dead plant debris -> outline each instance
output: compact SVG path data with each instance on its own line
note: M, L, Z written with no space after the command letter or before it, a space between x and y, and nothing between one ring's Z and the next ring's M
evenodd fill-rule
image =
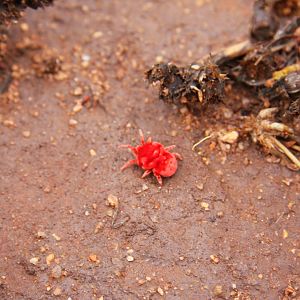
M167 102L174 103L180 107L185 106L198 117L205 113L208 106L215 108L216 114L218 108L222 105L229 109L234 104L236 115L230 117L231 129L225 128L214 129L212 134L207 135L194 145L193 149L208 139L215 138L220 145L230 144L220 149L225 150L249 135L252 141L261 145L266 152L286 159L292 163L287 165L294 170L300 170L299 151L300 153L299 134L295 129L295 124L299 122L300 112L300 67L299 56L300 30L300 6L299 1L278 1L257 0L254 4L252 21L249 40L238 43L202 59L198 62L185 67L179 67L172 63L161 63L155 65L145 73L149 84L159 85L159 98ZM253 100L247 100L247 110L243 110L243 97L237 97L235 104L230 102L230 96L227 100L226 94L242 90L253 95ZM232 127L233 117L236 117L234 127Z
M53 2L53 0L21 0L23 1L15 0L2 0L0 6L0 25L6 24L11 21L19 19L21 16L23 11L27 8L36 9L51 5Z

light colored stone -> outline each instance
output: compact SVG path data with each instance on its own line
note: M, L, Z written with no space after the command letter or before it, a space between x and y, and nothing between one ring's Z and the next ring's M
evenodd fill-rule
M60 265L56 265L52 270L51 272L51 276L56 279L60 278L62 275L62 269Z
M39 258L38 257L34 257L30 259L30 263L34 265L37 265L39 261Z
M220 140L225 143L232 144L233 144L238 140L239 134L238 132L233 130L234 131L227 132L223 134L220 134Z

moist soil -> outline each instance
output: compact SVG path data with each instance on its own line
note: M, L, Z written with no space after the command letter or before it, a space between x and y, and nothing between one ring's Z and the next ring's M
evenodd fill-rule
M218 299L299 299L300 273L299 215L300 211L300 176L264 154L259 146L247 141L233 151L226 153L208 143L201 145L199 153L192 151L192 145L204 136L204 131L214 122L209 113L202 113L200 123L195 127L188 112L158 100L157 91L145 82L144 73L154 62L171 61L180 65L186 65L211 52L248 38L253 1L244 0L108 1L69 1L57 1L53 7L37 11L27 11L24 17L9 29L9 49L8 58L14 70L13 79L6 98L2 96L0 111L0 221L0 299L7 299ZM163 179L163 187L159 186L153 175L141 180L142 170L135 166L120 173L120 167L133 156L118 145L139 143L138 128L155 140L165 145L175 144L183 158L174 177ZM84 105L79 104L82 99L88 100Z

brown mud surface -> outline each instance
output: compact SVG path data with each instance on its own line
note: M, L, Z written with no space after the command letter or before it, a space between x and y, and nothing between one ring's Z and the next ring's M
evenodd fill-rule
M155 61L162 59L185 65L212 51L242 40L248 37L252 2L247 0L175 1L83 1L56 1L56 5L43 11L27 11L25 17L10 29L10 52L15 68L15 86L10 87L20 92L9 101L2 101L0 108L0 221L0 299L9 299L219 299L299 299L300 273L299 215L300 211L300 176L281 165L268 162L260 147L249 143L242 149L225 155L203 143L201 156L191 150L193 144L200 139L211 121L209 114L203 114L199 127L187 125L185 113L157 99L157 91L147 86L142 75ZM179 153L184 157L174 177L164 179L161 189L153 176L141 179L142 170L136 167L120 173L120 168L132 155L117 146L121 144L138 144L138 128L165 145L175 144ZM62 69L55 75L38 76L33 70L32 60L34 56L42 56L46 48L62 58ZM88 92L87 85L98 91L100 104L93 107L75 105ZM109 193L119 198L119 211L106 205ZM30 41L41 44L42 48L31 46Z

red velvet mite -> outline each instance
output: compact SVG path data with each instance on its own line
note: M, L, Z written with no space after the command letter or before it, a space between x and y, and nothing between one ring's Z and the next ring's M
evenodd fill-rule
M139 132L141 139L141 144L135 147L128 145L121 145L121 147L128 148L130 149L135 157L135 159L129 160L121 169L121 171L133 165L137 165L146 171L142 174L142 179L153 172L153 173L160 185L162 185L162 177L169 177L175 174L177 167L177 159L183 160L182 159L181 155L177 153L173 153L169 152L177 146L174 145L165 147L161 144L157 142L152 142L151 136L145 141L144 136L140 129Z

